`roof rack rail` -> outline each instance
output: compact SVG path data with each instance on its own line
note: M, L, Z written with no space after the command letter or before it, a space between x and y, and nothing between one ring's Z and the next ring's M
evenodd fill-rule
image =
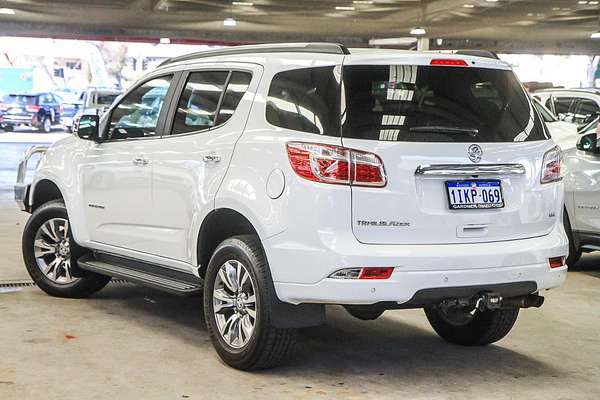
M226 48L197 52L181 56L170 58L162 62L159 67L179 62L202 58L221 56L250 54L261 53L280 53L285 52L308 53L336 54L341 55L348 55L350 52L347 47L341 44L331 43L324 43L317 42L313 43L292 43L270 44L235 46Z
M474 56L486 58L490 58L499 60L500 58L495 52L487 50L477 50L465 49L463 50L451 50L452 53L461 55Z

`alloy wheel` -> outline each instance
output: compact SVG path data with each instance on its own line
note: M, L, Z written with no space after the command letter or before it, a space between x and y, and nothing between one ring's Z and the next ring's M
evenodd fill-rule
M252 337L256 324L257 314L255 285L247 268L240 262L236 260L230 260L222 264L215 278L213 293L213 311L217 327L222 339L230 346L237 349L244 347Z
M34 241L34 254L37 265L43 274L52 282L58 284L70 284L79 278L74 278L71 273L71 253L69 235L69 221L63 218L53 218L44 222L37 230Z

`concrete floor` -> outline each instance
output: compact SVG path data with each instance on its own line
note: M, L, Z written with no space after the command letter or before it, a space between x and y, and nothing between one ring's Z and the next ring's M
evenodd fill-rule
M89 300L53 299L34 287L15 291L0 290L0 400L53 399L265 399L471 399L600 399L600 267L600 254L585 255L575 271L570 272L565 287L546 294L546 303L540 310L523 310L512 333L498 344L482 348L466 348L446 344L434 334L420 310L386 312L378 321L366 322L355 320L338 307L328 308L328 323L324 326L301 330L296 351L290 362L278 369L256 373L245 373L226 368L213 351L204 324L200 299L175 297L128 284L113 283ZM28 279L20 255L20 234L27 215L17 211L7 193L0 192L0 282Z

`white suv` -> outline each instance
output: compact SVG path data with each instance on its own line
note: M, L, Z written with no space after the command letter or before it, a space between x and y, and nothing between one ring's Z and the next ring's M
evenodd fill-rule
M323 323L326 304L341 304L356 318L374 319L389 309L423 308L436 333L452 343L483 346L505 337L515 322L519 308L542 305L540 291L561 286L566 276L567 239L562 224L563 194L560 153L509 66L496 59L464 55L394 51L351 51L338 44L255 45L195 54L169 60L130 89L101 117L83 116L74 136L61 140L45 151L31 186L21 182L27 156L21 167L15 195L22 208L32 213L23 235L23 251L27 269L40 288L52 295L74 297L91 295L115 276L184 295L203 291L205 319L215 347L224 362L241 370L276 366L292 348L296 328Z

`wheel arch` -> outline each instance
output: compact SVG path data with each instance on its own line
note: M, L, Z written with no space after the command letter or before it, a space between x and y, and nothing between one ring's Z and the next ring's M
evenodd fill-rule
M224 240L232 236L246 234L252 234L260 237L258 231L246 216L236 210L229 208L218 208L210 212L203 220L197 236L196 250L198 270L199 276L204 277L207 265L216 247Z
M56 200L65 200L65 199L58 185L53 181L47 178L43 178L33 184L31 188L30 199L31 210L32 212L40 206L45 203L49 201Z

